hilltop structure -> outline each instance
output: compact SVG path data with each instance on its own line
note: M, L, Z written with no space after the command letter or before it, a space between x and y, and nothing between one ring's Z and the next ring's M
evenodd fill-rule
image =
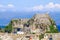
M52 24L55 29L56 27L55 22L52 20L48 14L48 13L44 14L35 14L32 18L28 19L27 18L25 19L12 19L11 23L13 28L12 32L16 33L29 34L39 34L47 32L45 31L50 31L50 27Z
M1 40L50 40L51 38L53 38L53 40L56 40L54 39L54 35L50 34L50 33L57 33L58 31L56 27L56 25L53 19L50 18L50 16L48 15L48 13L45 14L36 14L32 18L29 19L26 18L25 19L12 19L11 22L9 23L9 25L7 25L7 27L4 29L5 33L0 33L0 38ZM44 35L45 33L49 33L48 36L47 35L46 36ZM53 37L50 38L50 35L52 35ZM57 39L55 35L55 38ZM7 31L8 33L6 33ZM10 33L8 34L8 33ZM58 34L57 35L58 35ZM2 35L3 35L3 36ZM49 38L48 38L49 37Z

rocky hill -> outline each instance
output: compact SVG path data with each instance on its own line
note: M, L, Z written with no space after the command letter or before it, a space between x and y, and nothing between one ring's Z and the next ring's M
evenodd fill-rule
M11 24L13 29L12 32L23 31L25 33L35 33L33 34L37 33L36 34L40 33L51 32L55 33L53 32L57 32L56 24L55 23L53 19L49 17L51 16L48 15L48 13L44 14L35 14L32 18L28 19L27 18L23 19L12 19L10 23Z

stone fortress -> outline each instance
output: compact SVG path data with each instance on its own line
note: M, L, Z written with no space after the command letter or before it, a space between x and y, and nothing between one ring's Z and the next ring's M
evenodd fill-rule
M0 38L7 36L7 38L10 38L10 39L6 39L6 38L1 40L5 40L5 39L7 40L10 40L11 39L11 40L39 40L39 35L44 34L46 33L46 31L50 31L50 25L52 25L53 24L55 29L56 28L55 22L50 17L48 13L42 13L42 14L40 14L38 13L38 14L36 14L32 18L28 19L26 18L25 19L12 19L10 23L12 24L12 28L13 28L12 33L8 34L7 33L0 33L1 35L0 35ZM4 34L6 34L5 36ZM2 35L3 35L3 36ZM2 36L2 37L1 37ZM9 37L8 37L9 36ZM43 40L43 39L42 40ZM49 39L48 40L49 40Z
M12 19L12 21L13 31L11 32L18 33L19 33L19 31L25 34L32 34L30 33L38 34L46 32L46 28L48 32L50 30L49 26L53 23L51 23L52 20L48 14L47 13L45 14L36 14L30 19L25 18L27 19Z

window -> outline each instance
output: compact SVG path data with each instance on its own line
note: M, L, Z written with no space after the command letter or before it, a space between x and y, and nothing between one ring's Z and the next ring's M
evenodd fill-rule
M21 28L17 28L17 31L21 31Z
M24 26L29 27L29 24L24 24Z

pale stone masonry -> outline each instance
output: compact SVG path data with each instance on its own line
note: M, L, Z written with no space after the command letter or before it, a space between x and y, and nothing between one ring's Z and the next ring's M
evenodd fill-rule
M46 31L46 28L49 32L50 30L49 26L53 23L51 23L52 20L48 14L48 13L44 14L35 14L32 18L28 19L27 18L25 19L12 19L12 23L13 29L12 31L14 32L18 32L17 29L21 29L19 30L25 33L38 33L36 34L41 33L42 33ZM55 25L54 24L54 26L55 26Z
M25 35L15 34L9 33L11 34L5 33L0 33L0 40L31 40L29 39L34 40L39 40L39 35L37 34L28 34L27 35L23 34Z
M60 40L60 33L47 33L43 36L45 37L40 40Z
M39 35L43 34L47 31L50 31L50 24L51 26L53 23L54 27L55 29L56 27L56 26L48 14L48 13L44 14L35 14L32 18L28 19L27 18L21 19L12 19L11 21L12 27L13 29L11 33L0 33L0 39L3 40L39 40ZM46 35L46 38L45 35L43 39L40 40L49 40L48 36L49 37L49 33L47 37ZM54 40L56 40L56 39L54 39L54 37L56 38L53 33L53 38ZM58 35L58 34L57 33L57 35ZM59 33L59 35L60 35L60 34ZM59 38L58 37L58 39L59 39Z

